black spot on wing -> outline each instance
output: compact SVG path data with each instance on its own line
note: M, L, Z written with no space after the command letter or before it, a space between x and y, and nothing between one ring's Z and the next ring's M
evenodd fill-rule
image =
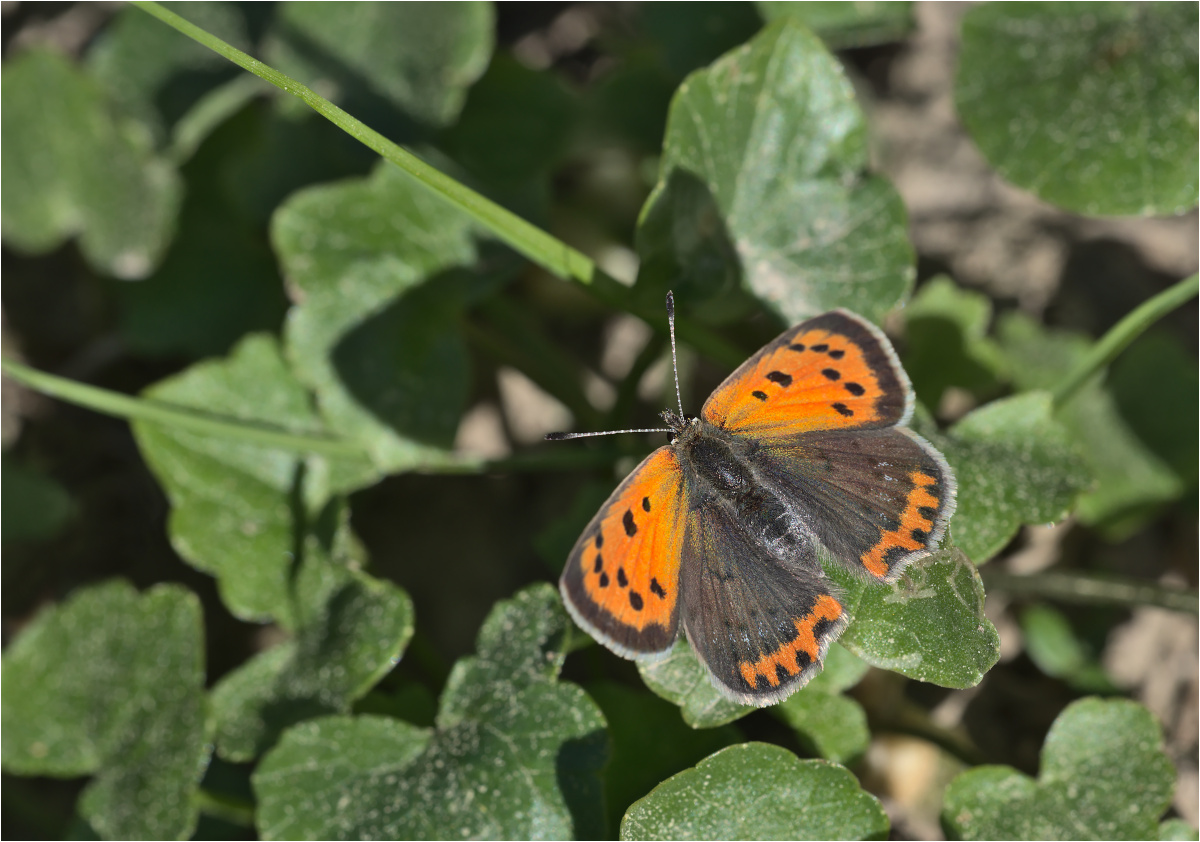
M633 515L631 510L626 510L622 520L626 534L630 537L634 536L637 532L637 526L634 520Z
M865 389L861 384L854 382L848 382L844 384L844 388L851 394L857 397L861 396L865 393Z
M821 371L822 375L827 379L831 381L838 381L841 377L841 373L834 369L828 368Z
M665 590L658 581L656 577L652 577L650 583L650 591L661 599L665 599L666 595L666 591Z
M765 375L767 380L775 383L784 388L789 387L793 381L793 378L789 375L783 372L777 371L772 371Z
M635 591L629 590L629 597L630 603L634 610L641 611L644 606L644 601L640 594Z
M854 415L854 412L843 404L839 402L831 404L832 408L844 417L850 417Z
M753 397L757 398L759 400L764 402L768 399L768 395L766 393L759 390L756 390L751 393Z

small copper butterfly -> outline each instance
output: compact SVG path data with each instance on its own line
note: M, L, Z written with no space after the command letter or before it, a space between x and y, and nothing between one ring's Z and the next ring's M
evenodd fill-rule
M669 409L662 414L671 442L650 454L616 489L582 533L569 556L559 584L565 605L576 622L606 647L628 659L655 659L671 650L681 627L715 687L726 697L743 704L763 706L782 701L820 671L828 648L849 622L849 615L818 561L818 550L874 581L892 584L910 562L931 552L945 532L956 503L956 481L943 455L906 426L915 405L912 387L888 339L876 327L852 312L836 309L792 327L747 360L710 395L697 419ZM557 439L599 434L559 433L547 437ZM674 348L672 296L667 299Z

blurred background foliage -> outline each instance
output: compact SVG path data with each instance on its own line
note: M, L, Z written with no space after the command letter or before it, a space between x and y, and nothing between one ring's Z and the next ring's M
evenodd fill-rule
M429 825L383 825L387 835L532 835L513 815L562 799L544 834L659 836L697 784L688 771L626 813L659 782L698 763L719 781L755 773L758 787L852 787L826 820L860 836L1045 835L1060 811L1056 786L1095 779L1096 835L1149 832L1168 808L1184 820L1157 830L1194 838L1197 819L1197 312L1194 298L1156 324L1067 401L1054 392L1122 317L1197 268L1196 19L1194 4L986 4L768 3L184 4L176 12L302 83L451 176L577 249L603 273L591 286L557 279L302 104L130 5L16 3L3 8L3 354L64 378L329 445L311 452L102 415L4 379L3 627L6 650L4 832L20 836L181 834L242 835L255 797L262 836L365 834L378 825L329 825L320 782L288 775L326 749L365 799L395 797L353 777L386 744L413 794L450 786L437 772L483 720L503 734L571 743L577 767L557 773L518 792L464 761L462 778L503 793L513 812L490 825L456 813ZM852 306L893 335L922 405L914 426L943 449L960 477L960 508L933 587L970 604L953 620L981 630L978 651L954 650L950 666L882 669L878 626L851 627L820 680L769 713L727 709L694 692L688 653L645 671L566 635L551 593L530 584L555 579L579 529L647 445L635 437L596 446L539 444L545 431L646 425L672 399L660 322L666 288L681 301L684 404L694 409L731 368L786 324L833 306ZM1150 743L1158 726L1164 744L1133 759L1147 786L1128 798L1152 825L1106 826L1116 784L1070 749L1072 735L1114 730ZM1026 824L1013 828L986 801L999 782L957 773L985 761L1039 777ZM151 665L176 677L158 719L137 719ZM82 733L29 751L20 741L73 715L93 706ZM132 730L160 733L147 763L117 763ZM733 746L752 740L847 764L845 780L768 746ZM482 689L528 702L525 711L479 708ZM918 628L925 619L862 604L862 615ZM717 815L688 834L787 832L720 824ZM1097 758L1130 756L1116 744L1092 747ZM712 803L738 805L736 787Z

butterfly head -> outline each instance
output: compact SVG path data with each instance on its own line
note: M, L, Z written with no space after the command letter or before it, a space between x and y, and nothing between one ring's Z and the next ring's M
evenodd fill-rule
M660 416L669 429L671 436L671 443L675 444L687 428L698 423L698 416L682 414L671 409L667 409L662 412Z

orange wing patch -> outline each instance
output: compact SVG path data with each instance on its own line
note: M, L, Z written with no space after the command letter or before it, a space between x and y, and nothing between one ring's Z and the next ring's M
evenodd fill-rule
M560 585L567 606L578 623L604 644L625 657L664 652L674 643L678 626L679 573L685 514L683 477L673 449L664 446L650 455L615 491L583 533L569 557Z
M745 661L738 664L740 674L749 687L757 691L761 678L770 689L780 686L780 669L788 676L793 677L821 662L827 645L837 634L844 623L842 605L829 594L821 594L809 614L795 620L796 637L773 651L752 662Z
M886 580L895 566L909 557L912 553L925 550L935 529L935 520L939 507L939 498L929 491L939 485L937 478L921 471L913 471L908 476L914 487L907 496L905 508L901 514L899 526L893 530L884 531L876 544L861 556L860 560L868 572L875 577Z
M811 430L880 428L906 422L912 408L912 389L886 337L870 324L847 311L834 311L809 320L783 333L730 375L707 401L701 413L707 421L729 430L767 438L792 435Z

